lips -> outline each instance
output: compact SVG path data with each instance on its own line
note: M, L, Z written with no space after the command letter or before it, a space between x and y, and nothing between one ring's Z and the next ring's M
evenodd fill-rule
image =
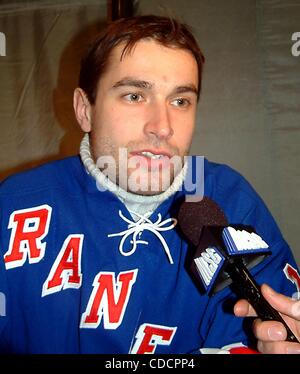
M144 149L136 151L130 152L130 155L134 157L143 158L141 159L145 162L141 163L137 162L142 171L146 168L147 171L151 171L156 172L160 170L165 170L170 168L171 157L170 153L167 152L163 150Z
M163 150L158 150L145 149L137 151L131 152L130 153L131 155L136 156L141 156L148 157L146 158L157 160L155 159L169 158L170 160L171 156L168 152L167 152Z

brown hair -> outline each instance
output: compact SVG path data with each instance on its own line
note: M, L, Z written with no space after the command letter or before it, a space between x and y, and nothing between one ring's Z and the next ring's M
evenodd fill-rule
M111 23L107 27L99 36L89 48L82 60L79 81L79 87L85 91L91 104L95 104L98 83L101 76L105 71L110 54L114 48L122 42L126 42L121 56L121 60L126 53L131 51L134 46L140 39L151 38L163 45L167 47L173 47L190 51L195 58L198 66L198 99L200 94L201 86L202 67L204 62L204 57L194 37L187 26L174 19L165 17L149 15L150 16L139 16L121 19Z

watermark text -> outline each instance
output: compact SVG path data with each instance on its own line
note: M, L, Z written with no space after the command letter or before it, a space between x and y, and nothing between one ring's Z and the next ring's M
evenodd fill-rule
M6 57L6 37L4 33L2 32L0 32L0 56L4 57L5 55Z
M6 316L6 298L4 293L0 292L0 317L2 317Z
M291 40L295 42L292 46L291 48L291 52L294 57L299 57L300 55L300 32L294 32L292 35Z
M119 187L124 190L132 193L144 195L155 194L166 191L173 183L177 175L181 181L177 181L175 188L178 190L184 189L186 193L186 200L191 201L198 201L202 200L204 193L204 157L200 156L186 156L182 157L177 155L170 157L155 155L148 152L147 155L141 155L129 156L127 148L120 148L116 159L113 155L100 156L97 160L97 166L111 183L109 189L113 192L117 191ZM97 181L97 186L100 191L105 191L108 184Z

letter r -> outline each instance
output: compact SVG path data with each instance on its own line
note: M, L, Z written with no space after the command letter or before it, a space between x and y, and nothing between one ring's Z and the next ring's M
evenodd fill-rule
M49 227L52 209L49 205L42 205L32 208L14 211L10 216L8 228L12 230L11 233L8 251L5 253L4 258L6 269L18 267L23 265L28 257L30 263L37 263L43 258L45 253L46 243L42 243L42 239L48 234Z

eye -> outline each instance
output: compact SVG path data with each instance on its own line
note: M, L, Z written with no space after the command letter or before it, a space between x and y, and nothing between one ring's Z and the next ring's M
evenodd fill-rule
M190 100L189 100L185 98L177 98L171 101L172 106L173 105L179 107L187 107L191 104Z
M129 102L139 102L144 101L144 99L142 95L137 93L129 93L131 94L127 94L123 96L122 95L123 99L124 99Z

